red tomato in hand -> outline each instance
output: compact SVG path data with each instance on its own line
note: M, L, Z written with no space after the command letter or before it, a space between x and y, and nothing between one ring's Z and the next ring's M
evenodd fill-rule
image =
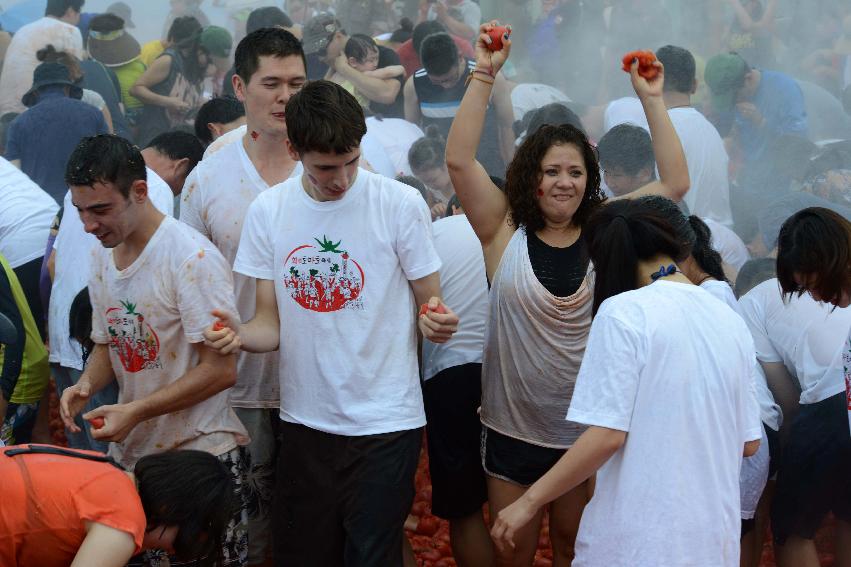
M219 331L225 329L225 325L219 320L218 320L214 323L213 328L214 331Z
M654 78L658 75L659 71L653 64L656 60L655 54L651 51L633 51L626 54L622 59L623 67L622 67L625 72L629 73L634 60L638 59L638 74L649 80Z
M95 417L88 420L91 425L94 429L100 429L104 427L105 423L105 419L102 417Z
M503 40L505 35L510 35L510 30L504 26L496 26L488 32L488 34L492 41L488 46L489 51L500 51L503 47Z

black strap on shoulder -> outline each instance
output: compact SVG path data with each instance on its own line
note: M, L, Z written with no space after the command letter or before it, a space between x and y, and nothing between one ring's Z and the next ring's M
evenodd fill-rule
M12 448L5 451L5 456L12 457L19 455L38 454L44 454L79 458L92 461L111 464L120 470L126 470L112 458L105 454L99 455L95 455L83 453L77 451L56 446L46 445L35 445L29 444L29 445Z

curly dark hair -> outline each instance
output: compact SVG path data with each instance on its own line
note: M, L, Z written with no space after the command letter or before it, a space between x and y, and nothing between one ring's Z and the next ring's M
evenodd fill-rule
M587 177L585 191L580 204L572 219L572 225L581 227L598 207L606 200L600 188L601 179L596 151L582 131L569 124L561 125L543 125L534 133L526 138L518 148L514 158L506 171L505 190L509 204L511 222L516 227L524 227L528 231L537 232L545 227L545 219L536 197L536 191L543 177L541 163L548 150L555 145L571 144L578 148L583 156Z

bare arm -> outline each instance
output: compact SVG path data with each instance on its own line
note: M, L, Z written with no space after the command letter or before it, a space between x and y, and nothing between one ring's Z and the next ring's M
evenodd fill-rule
M417 306L428 305L426 312L418 315L418 327L424 338L435 343L443 343L449 340L457 330L459 320L456 314L440 299L441 293L439 271L419 279L408 281L414 294Z
M407 121L417 125L421 125L421 116L418 98L416 92L414 85L414 78L413 75L408 78L404 86L404 114Z
M169 106L172 97L160 95L153 92L151 88L163 82L168 76L171 68L172 58L167 54L156 59L149 68L144 71L129 90L130 94L146 104L157 106Z
M109 347L105 344L96 344L88 358L86 367L77 384L67 388L63 391L60 401L60 414L64 424L72 433L81 431L74 422L75 417L82 411L91 396L100 391L115 379L109 356Z
M510 87L507 80L500 72L496 77L493 92L493 103L497 115L501 155L506 164L510 163L514 154L514 144L515 138L513 126L515 120L513 107L510 94Z
M589 478L624 445L627 436L626 432L591 425L577 440L571 449L542 477L536 482L515 502L500 512L490 533L500 550L506 545L513 546L513 538L516 531L526 525L541 507L571 490Z
M348 63L345 55L341 54L335 61L335 69L339 74L347 79L367 98L373 101L383 104L392 104L395 100L402 87L398 79L392 78L381 78L365 74L351 67Z
M70 567L121 567L127 563L135 550L135 542L129 533L95 522L86 521L86 535Z
M405 73L403 65L392 65L387 67L377 69L365 72L363 74L369 77L383 79L388 79L401 76Z
M631 72L632 82L636 93L641 101L649 126L653 148L659 172L659 179L648 184L629 194L627 198L635 198L652 194L664 196L677 202L683 199L689 188L690 183L686 159L678 136L669 116L661 94L664 81L664 71L661 63L655 63L660 72L656 78L648 80L640 76L637 71L637 63L634 63Z
M800 389L796 380L788 371L783 362L759 362L764 372L768 387L778 405L780 405L783 416L783 430L787 431L799 409Z
M749 441L744 444L743 455L744 457L748 457L752 456L757 453L761 442L762 441L758 439L756 440Z
M455 19L448 13L448 9L445 3L439 0L433 4L437 16L437 20L443 24L451 34L461 37L468 40L473 40L476 36L476 29L472 27L463 21Z
M270 352L278 349L280 341L280 326L276 295L273 280L256 279L256 306L254 318L247 322L240 325L230 319L226 313L214 310L213 315L218 318L224 328L220 330L210 329L204 332L206 345L222 354L234 353L240 350L257 353Z

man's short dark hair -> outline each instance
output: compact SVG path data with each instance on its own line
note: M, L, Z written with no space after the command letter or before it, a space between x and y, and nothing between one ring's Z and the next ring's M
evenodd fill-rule
M235 73L247 84L260 65L260 56L271 56L279 58L285 58L291 56L296 56L300 57L306 69L307 63L301 43L293 34L286 30L279 28L261 28L249 34L239 42L235 54Z
M212 134L207 125L211 123L227 124L236 120L241 117L245 116L245 111L243 103L235 98L230 96L223 96L214 98L205 103L199 110L196 116L194 124L195 136L205 145L209 145L212 141Z
M198 20L192 16L182 16L175 19L172 23L167 34L167 40L175 44L182 44L200 36L203 28Z
M145 163L138 147L122 137L109 134L103 134L82 139L70 156L66 166L65 181L69 186L84 186L91 187L96 183L113 183L125 198L129 196L131 185L138 180L147 180L147 173Z
M270 27L278 27L289 28L293 26L293 21L286 13L279 8L274 6L268 6L255 9L249 15L246 22L246 33L249 34L260 29Z
M664 90L690 94L692 91L696 75L696 67L695 60L691 52L684 48L671 45L665 45L656 51L656 57L663 64L665 77L664 84Z
M448 33L447 28L440 22L436 20L426 20L416 25L413 30L411 40L415 53L419 56L422 44L425 38L436 33Z
M48 0L45 11L45 16L52 16L58 18L60 18L64 16L69 8L79 13L81 12L84 4L84 0Z
M140 500L149 526L178 526L178 531L174 544L176 554L183 559L199 561L199 565L219 565L227 526L237 507L232 476L227 467L215 457L206 452L191 450L180 450L158 453L140 458L134 468Z
M288 101L285 112L287 129L290 142L299 154L310 152L344 154L357 148L366 132L366 125L362 107L354 97L340 85L329 81L319 80L309 83Z
M448 73L458 64L459 54L458 48L451 36L447 33L442 32L430 35L424 39L421 47L420 54L421 61L428 74L433 75L444 75Z
M198 163L203 157L204 151L204 147L200 140L193 134L181 131L174 130L160 134L154 138L147 144L146 148L153 148L170 159L177 161L186 158L189 164L188 171L192 171Z
M612 128L600 139L597 147L600 164L603 169L621 168L626 175L635 175L643 169L649 168L652 172L655 168L655 158L649 133L641 127L630 124L621 124Z

